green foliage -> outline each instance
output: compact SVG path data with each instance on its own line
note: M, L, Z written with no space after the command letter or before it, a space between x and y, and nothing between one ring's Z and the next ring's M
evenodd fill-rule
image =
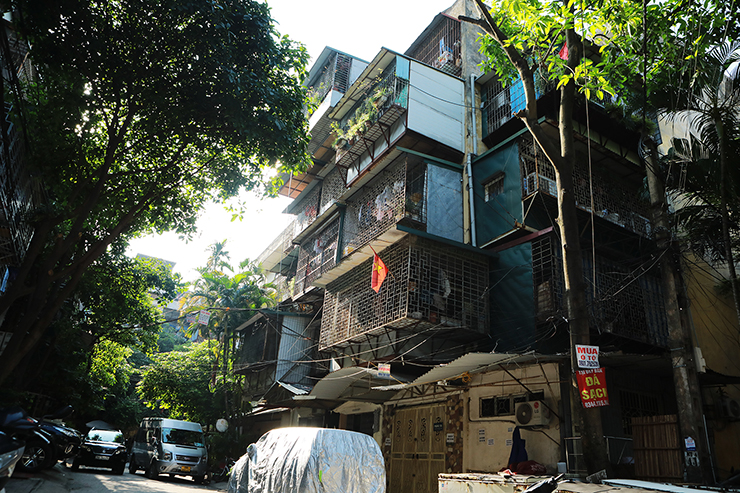
M132 370L126 359L132 354L133 350L115 342L108 340L102 340L94 348L91 358L92 362L89 375L92 380L103 387L110 387L117 384L122 385L128 384Z
M348 120L343 125L333 121L331 125L336 137L333 146L338 147L347 142L365 133L372 124L377 120L380 110L392 91L389 87L376 87L362 102Z
M213 423L223 415L222 399L216 399L220 387L212 385L215 375L214 361L217 357L217 346L211 341L192 344L187 352L172 351L153 356L153 364L145 368L137 388L138 395L149 408L166 410L169 417L205 423ZM223 381L216 384L222 385Z
M309 56L305 49L277 32L266 3L252 0L233 2L218 0L125 0L105 3L97 0L17 0L12 3L20 11L17 33L32 44L31 57L39 75L24 86L22 118L16 118L28 139L27 161L33 176L42 181L48 200L27 218L36 231L16 280L0 300L0 311L7 312L1 329L13 332L8 357L0 361L0 383L44 334L85 273L101 257L112 251L120 252L128 238L151 232L176 231L188 237L195 231L195 221L209 199L224 200L247 188L273 195L276 185L266 172L278 167L286 171L305 169L307 162L307 125L303 111L307 91L301 84ZM86 305L98 318L110 308L103 298L96 306Z

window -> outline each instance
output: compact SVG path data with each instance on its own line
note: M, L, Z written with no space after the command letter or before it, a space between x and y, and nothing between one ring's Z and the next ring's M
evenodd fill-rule
M544 391L539 391L534 393L502 396L480 398L480 412L479 417L514 416L517 403L544 399Z
M487 202L492 200L498 195L503 193L504 189L504 172L497 172L489 178L483 182L484 191L485 193L485 199Z

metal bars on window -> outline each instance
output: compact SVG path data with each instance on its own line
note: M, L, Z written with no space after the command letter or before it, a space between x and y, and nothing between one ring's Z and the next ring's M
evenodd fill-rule
M444 15L427 35L414 49L408 52L409 56L423 63L459 77L462 71L461 62L461 36L460 21Z

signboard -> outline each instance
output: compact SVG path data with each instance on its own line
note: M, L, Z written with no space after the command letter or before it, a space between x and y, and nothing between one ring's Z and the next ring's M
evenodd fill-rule
M378 376L381 377L390 378L390 364L388 363L379 363L378 366Z
M454 444L455 442L455 434L453 433L447 433L446 436L446 443L449 444Z
M598 357L599 357L599 346L575 345L577 360L577 364L579 368L590 369L600 368Z
M434 423L433 424L433 431L435 432L439 432L443 431L444 427L444 423L440 422L436 422Z
M192 312L186 314L186 323L190 325L196 322L196 313L192 313Z
M583 405L586 408L605 406L609 405L609 401L606 387L605 368L599 368L592 370L578 370L577 377L579 391Z
M208 325L210 316L210 312L204 311L206 310L201 310L198 317L198 323L204 325Z
M481 443L485 443L486 441L486 430L484 429L479 429L478 432L478 442Z

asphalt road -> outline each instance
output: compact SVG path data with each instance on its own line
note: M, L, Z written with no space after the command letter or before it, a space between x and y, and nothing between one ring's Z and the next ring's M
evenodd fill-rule
M126 472L122 475L117 475L103 469L81 467L79 471L72 471L60 463L52 468L36 474L28 474L17 471L13 474L5 488L7 493L49 493L72 492L78 493L97 492L134 493L138 492L165 493L192 493L222 490L226 490L226 482L213 483L206 485L197 485L190 478L177 476L173 478L162 476L157 480L150 480L144 477L143 472L132 474Z

